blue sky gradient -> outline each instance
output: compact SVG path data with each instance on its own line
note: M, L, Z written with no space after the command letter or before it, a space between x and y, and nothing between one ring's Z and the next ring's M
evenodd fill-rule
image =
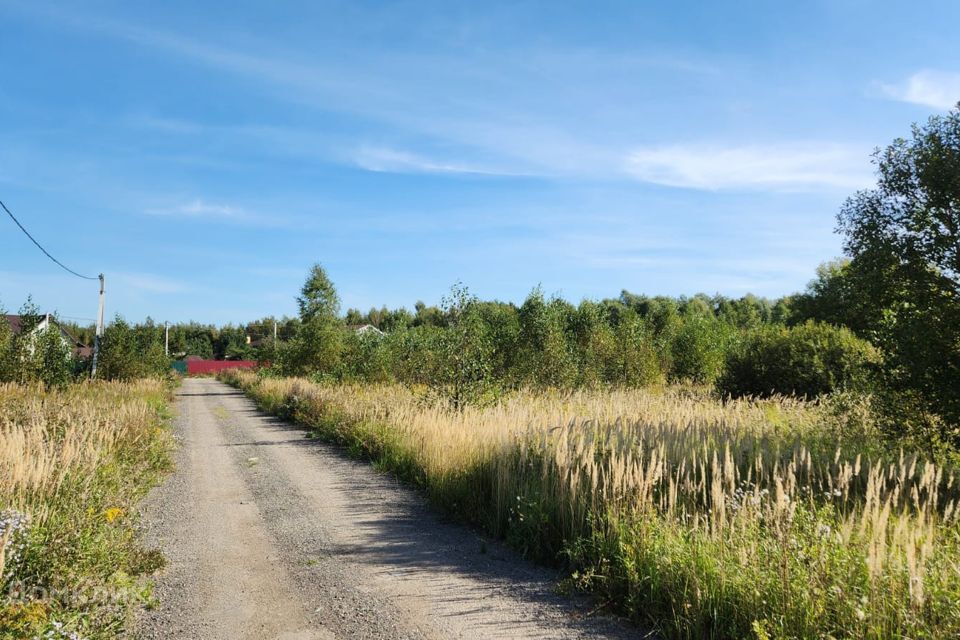
M50 4L0 1L0 197L51 252L77 271L107 274L109 315L224 323L295 312L294 296L312 262L322 261L340 290L345 308L436 302L457 279L483 298L520 301L537 284L570 300L616 296L621 289L652 294L782 295L803 288L819 263L840 254L834 216L846 196L872 183L871 151L960 100L960 4L845 1L799 3L309 2L98 2ZM30 292L41 307L84 319L96 314L96 286L59 271L7 220L0 219L0 304L15 310Z

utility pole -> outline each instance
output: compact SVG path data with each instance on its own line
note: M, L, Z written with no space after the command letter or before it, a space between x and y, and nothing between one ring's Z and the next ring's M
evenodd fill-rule
M96 377L97 368L100 345L104 330L104 312L105 290L105 281L104 274L100 273L98 277L100 285L99 298L99 303L94 344L91 373L91 379Z
M165 320L165 355L169 358L169 323Z
M277 339L277 323L275 319L273 322L273 335L274 343L276 343Z

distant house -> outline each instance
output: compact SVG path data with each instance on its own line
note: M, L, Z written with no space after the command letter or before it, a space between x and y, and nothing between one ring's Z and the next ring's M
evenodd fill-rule
M385 336L384 332L371 324L366 324L362 325L350 325L347 327L358 335L364 335Z
M60 335L65 345L75 357L85 359L92 358L93 348L79 341L56 321L55 317L50 314L45 314L41 318L38 324L31 330L31 334L36 334L46 330L52 326L59 330ZM25 320L22 316L16 315L6 315L5 318L12 331L15 335L22 333L25 325Z

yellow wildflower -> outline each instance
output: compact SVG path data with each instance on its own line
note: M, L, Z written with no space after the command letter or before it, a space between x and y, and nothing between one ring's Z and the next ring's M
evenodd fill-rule
M123 515L124 511L121 509L116 507L112 507L107 509L104 513L107 522L112 523L118 518Z

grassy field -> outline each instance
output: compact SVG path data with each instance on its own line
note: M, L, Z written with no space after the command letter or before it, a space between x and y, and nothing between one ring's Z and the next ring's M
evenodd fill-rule
M850 407L785 399L719 402L702 390L686 388L559 393L515 393L493 406L452 412L405 386L318 385L299 379L261 379L249 372L228 372L223 379L243 389L266 410L309 426L319 437L339 443L421 487L435 505L504 538L534 558L567 566L570 586L593 590L603 602L670 637L957 637L960 633L960 531L956 472L912 454L884 451Z
M130 383L77 384L60 391L45 391L42 386L0 385L0 543L0 638L112 638L125 627L133 604L149 602L150 585L138 576L156 569L163 559L139 546L135 533L135 504L170 465L171 435L166 427L170 384L155 380Z

